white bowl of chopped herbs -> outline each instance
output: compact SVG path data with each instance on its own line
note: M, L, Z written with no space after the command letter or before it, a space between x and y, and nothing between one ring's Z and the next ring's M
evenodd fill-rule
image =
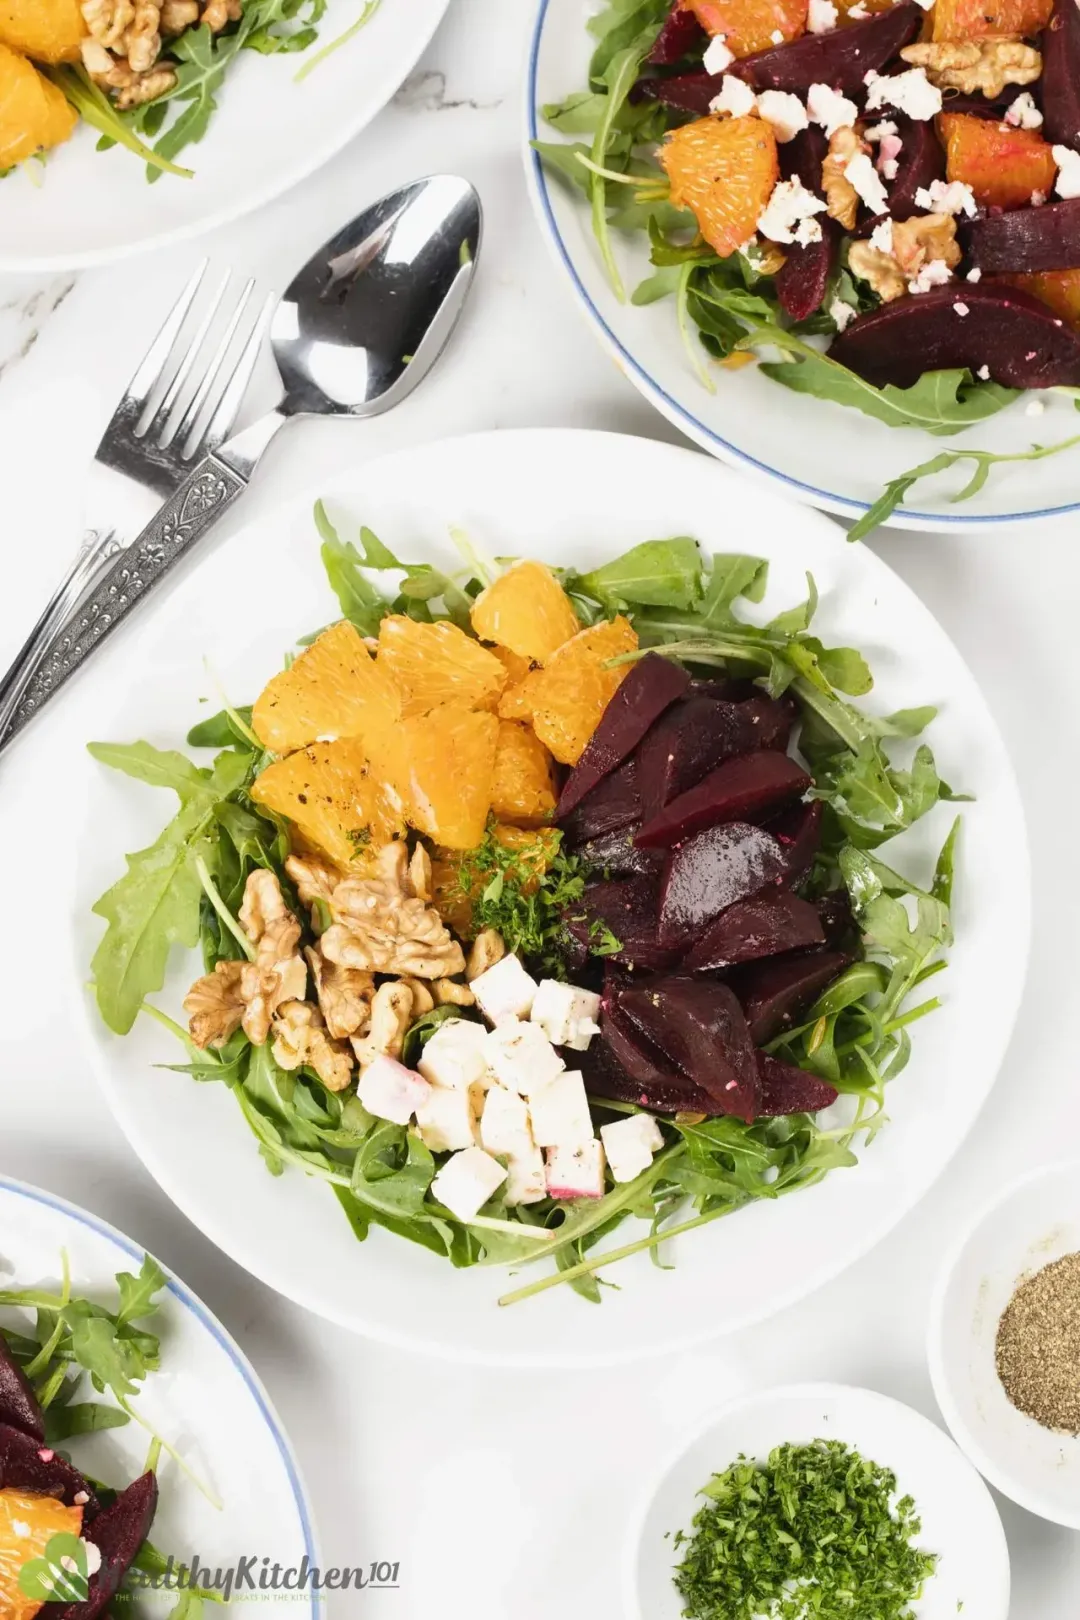
M1080 1160L1047 1166L1012 1184L981 1212L944 1263L932 1308L928 1347L931 1374L938 1403L958 1444L993 1485L1029 1511L1061 1525L1080 1530Z
M654 1479L629 1530L624 1559L624 1610L634 1620L890 1620L953 1620L959 1614L1007 1620L1011 1573L1004 1533L993 1499L977 1473L943 1432L918 1412L877 1392L845 1385L805 1384L766 1389L732 1402L697 1423L694 1433Z

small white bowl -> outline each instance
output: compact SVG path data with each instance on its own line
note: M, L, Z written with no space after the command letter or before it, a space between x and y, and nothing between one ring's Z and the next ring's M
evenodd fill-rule
M838 1439L896 1473L900 1494L911 1493L923 1523L917 1544L939 1555L937 1568L916 1608L920 1620L955 1620L959 1611L981 1620L1008 1620L1011 1569L1002 1524L988 1489L958 1449L935 1424L900 1402L859 1387L827 1384L803 1384L765 1390L733 1402L702 1418L693 1437L672 1456L645 1496L629 1528L623 1563L624 1607L629 1620L679 1620L683 1606L672 1579L680 1557L671 1533L689 1529L702 1500L698 1494L714 1473L722 1471L741 1453L761 1459L782 1442L807 1443L817 1438Z
M1046 1429L1011 1405L996 1373L995 1345L998 1322L1019 1280L1080 1247L1080 1160L1049 1166L1013 1184L982 1213L945 1262L931 1309L928 1345L930 1371L938 1404L955 1439L980 1472L1005 1495L1037 1516L1080 1530L1080 1438Z

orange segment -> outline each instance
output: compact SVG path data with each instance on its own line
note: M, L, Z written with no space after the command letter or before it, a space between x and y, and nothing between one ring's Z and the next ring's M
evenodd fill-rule
M79 0L0 0L0 42L20 54L45 63L73 62L79 59L81 41L88 35Z
M750 240L779 176L776 140L769 124L754 116L723 119L706 118L682 126L670 134L657 155L669 177L672 204L692 209L704 238L720 257L727 257Z
M379 635L379 664L400 692L404 717L423 715L446 703L459 702L470 708L493 707L506 681L506 672L496 657L451 622L421 623L399 614L383 619Z
M13 1489L2 1489L0 1493L0 1614L7 1620L33 1620L46 1606L38 1599L25 1596L18 1587L19 1573L27 1563L42 1556L49 1541L57 1534L80 1535L83 1515L81 1507L68 1507L53 1497L26 1493Z
M252 714L252 727L262 743L274 753L285 755L322 737L361 737L373 740L384 735L401 718L398 691L377 664L353 624L343 620L323 632L288 668L272 678L258 699Z
M627 665L606 669L607 660L637 648L637 635L627 620L621 616L582 630L560 648L543 669L535 671L524 684L526 698L531 707L533 729L557 760L565 764L575 764L596 727L605 708L628 671Z
M737 58L798 38L805 32L809 0L687 0L688 5L711 36L722 35L728 47Z
M0 171L13 167L40 152L48 150L67 140L76 126L77 116L57 86L46 80L25 57L0 44Z
M463 892L460 875L461 851L442 848L434 851L432 857L433 879L433 905L461 938L471 938L476 932L473 916L473 903L487 879L480 878ZM492 829L497 842L518 854L520 866L527 872L531 869L535 876L522 884L523 891L527 893L538 884L559 846L559 834L553 829L527 830L499 824Z
M937 0L934 8L932 37L934 41L962 41L978 36L999 35L1029 37L1041 32L1049 23L1054 0Z
M1050 145L1034 132L964 114L941 114L939 120L939 132L945 148L948 180L969 184L979 204L988 207L1013 208L1029 206L1033 193L1041 193L1044 199L1052 192L1057 170Z
M551 817L556 803L551 759L548 751L528 726L500 719L495 757L491 810L499 820L526 825L535 825Z
M581 628L570 599L549 568L537 562L526 561L515 565L493 582L477 599L471 611L472 628L481 639L498 643L523 658L542 663Z
M1080 325L1080 269L1066 269L1056 271L1007 275L996 279L1027 291L1044 302L1058 315L1073 325Z
M403 724L393 776L412 825L440 844L453 849L474 848L482 839L491 803L499 722L492 713L471 711L462 703L449 703L424 715L415 715Z
M390 787L369 766L363 745L355 738L342 738L329 743L317 743L272 763L256 777L250 796L258 804L286 818L300 830L304 838L344 867L362 865L368 852L405 833L405 821L400 801Z

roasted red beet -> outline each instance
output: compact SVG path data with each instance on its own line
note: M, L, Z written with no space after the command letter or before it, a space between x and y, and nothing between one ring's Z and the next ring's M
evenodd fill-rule
M670 964L674 955L673 949L660 945L657 926L657 884L648 877L635 877L620 881L597 882L586 885L582 898L564 918L566 930L582 945L610 944L609 934L619 941L619 950L604 950L616 960L645 968L660 968Z
M933 122L896 118L898 134L903 143L898 158L897 174L889 186L889 213L893 219L904 221L916 213L925 211L916 202L916 192L945 176L945 158L942 146L936 135ZM874 221L867 227L873 229Z
M712 1115L718 1111L715 1099L664 1060L616 1009L604 1015L602 1033L581 1056L580 1066L589 1094L630 1102L664 1113L691 1112Z
M29 1493L55 1497L69 1506L75 1505L75 1497L85 1492L84 1517L90 1517L97 1509L97 1501L86 1479L69 1463L51 1449L43 1446L37 1438L7 1424L0 1424L0 1488L25 1491Z
M641 824L632 824L626 828L602 835L577 847L575 852L592 872L609 877L644 875L659 878L666 856L665 851L639 849L633 842Z
M154 1472L148 1472L126 1488L110 1507L100 1512L84 1534L101 1552L101 1567L90 1579L87 1600L68 1605L58 1612L58 1620L96 1620L103 1615L150 1531L158 1500L157 1480Z
M748 1020L751 1036L757 1046L767 1042L789 1025L850 963L850 957L838 951L817 950L798 957L770 958L733 970L730 980Z
M657 1049L668 1055L699 1088L710 1094L720 1111L751 1121L757 1110L761 1089L756 1057L743 1012L734 993L722 983L674 976L657 979L646 986L619 991L616 1005Z
M783 309L794 320L804 320L820 308L825 297L839 233L834 221L823 217L821 239L817 242L788 248L786 259L775 279L777 295ZM828 142L820 125L811 125L780 147L779 155L782 176L786 179L797 177L805 189L821 195L822 164L828 150Z
M783 848L786 866L786 876L789 881L796 882L807 873L818 851L820 844L823 809L820 801L809 801L789 808L767 822L764 827L776 838Z
M761 750L728 760L712 771L694 787L679 796L643 825L636 839L641 847L670 846L685 840L700 830L722 823L762 816L798 797L811 785L811 779L788 755L778 750Z
M734 822L712 828L692 838L672 852L662 887L659 920L660 945L686 952L722 911L771 885L779 885L787 875L783 848L767 831L749 824Z
M1043 69L1040 87L1044 121L1042 133L1046 140L1075 148L1080 146L1080 15L1073 0L1055 0L1052 16L1041 40ZM1061 264L1045 268L1069 268L1074 266Z
M693 945L682 963L683 969L690 972L721 970L738 963L824 944L825 935L817 908L788 891L773 888L728 907Z
M829 356L877 386L911 387L925 372L968 367L973 373L985 364L996 382L1021 389L1080 385L1080 334L1068 326L1041 301L1011 286L963 283L962 287L941 286L915 297L898 299L856 319L832 344ZM1048 211L1034 208L1033 216Z
M11 1354L2 1334L0 1334L0 1423L22 1431L40 1444L44 1443L45 1431L44 1419L39 1403L29 1382Z
M637 766L635 757L630 757L601 781L562 824L568 844L572 846L621 829L641 819L641 808L637 785Z
M793 722L786 705L758 693L746 700L735 702L696 694L673 706L648 732L637 751L642 819L652 819L677 796L702 780L706 773L725 760L761 748L784 748Z
M698 47L706 43L707 37L694 12L675 1L663 24L647 60L654 65L669 66L678 62Z
M985 275L1036 272L1080 267L1080 199L1070 199L1038 207L1016 209L971 222L962 230L962 240L969 258Z
M761 1081L761 1094L756 1117L771 1117L801 1112L812 1113L829 1106L836 1101L838 1093L834 1087L805 1070L777 1059L769 1054L758 1052L757 1059Z
M604 710L597 727L563 786L556 810L556 820L563 821L602 780L631 755L654 721L684 693L689 683L689 675L680 665L656 654L648 654L632 666Z
M890 9L826 34L805 34L793 42L763 50L735 62L728 71L745 79L757 90L774 89L805 93L813 83L823 83L844 92L862 95L867 72L881 71L918 32L925 14L913 0L902 0Z

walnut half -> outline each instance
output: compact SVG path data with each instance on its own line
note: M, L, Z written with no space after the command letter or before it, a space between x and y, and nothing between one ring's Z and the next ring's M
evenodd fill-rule
M997 97L1011 84L1026 85L1038 79L1043 68L1040 51L1016 38L984 37L979 39L959 42L920 42L904 47L899 54L905 61L924 70L931 83L943 89L954 89L963 94L971 95L981 93L990 100Z
M828 154L822 163L822 188L826 198L828 215L847 230L853 230L856 224L860 196L844 172L852 158L861 152L866 152L870 149L851 126L842 126L834 131L829 140Z

